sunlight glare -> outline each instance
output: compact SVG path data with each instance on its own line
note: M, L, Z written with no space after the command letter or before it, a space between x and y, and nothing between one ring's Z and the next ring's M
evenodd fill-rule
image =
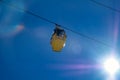
M103 64L103 67L107 73L111 76L114 76L119 69L120 68L119 63L114 57L109 57L111 58L106 59Z

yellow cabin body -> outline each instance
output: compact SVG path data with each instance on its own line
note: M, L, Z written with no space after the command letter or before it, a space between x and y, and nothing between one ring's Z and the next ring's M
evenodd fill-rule
M56 32L55 35L54 33L51 39L51 44L53 51L60 52L65 45L66 39L66 34L65 34L62 36L57 36Z

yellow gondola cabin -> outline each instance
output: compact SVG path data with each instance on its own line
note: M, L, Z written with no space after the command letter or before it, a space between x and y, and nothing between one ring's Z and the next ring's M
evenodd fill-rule
M66 39L66 34L63 28L62 30L59 25L56 25L56 29L55 27L54 32L51 38L51 41L50 41L52 48L53 51L60 52L65 45Z

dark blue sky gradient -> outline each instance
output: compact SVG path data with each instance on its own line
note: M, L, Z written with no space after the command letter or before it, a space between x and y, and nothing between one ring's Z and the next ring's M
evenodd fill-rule
M94 65L92 66L99 64L100 58L106 55L109 55L109 53L112 49L101 44L90 40L73 33L67 30L66 29L67 36L67 40L66 45L60 53L54 52L52 51L50 43L50 39L52 34L55 27L55 25L39 19L35 17L18 10L12 7L9 7L1 3L0 4L0 59L0 80L106 80L106 77L104 72L99 69L94 68L84 69L75 69L64 68L64 66L74 65L78 65L82 64L87 65ZM31 11L35 13L52 21L67 27L73 30L94 38L104 42L111 45L111 46L115 46L115 49L112 50L116 50L119 54L119 49L120 45L119 40L119 22L120 14L109 9L100 6L95 4L95 3L90 2L90 0L5 0L6 2ZM120 1L118 0L95 0L110 6L117 9L120 9L119 5ZM116 32L118 31L116 39L115 38L115 32Z

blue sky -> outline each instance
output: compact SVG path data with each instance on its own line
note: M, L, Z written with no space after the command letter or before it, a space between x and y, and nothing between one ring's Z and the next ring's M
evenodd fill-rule
M67 36L67 40L66 44L61 53L53 52L51 48L50 41L51 36L55 27L55 25L44 21L23 12L15 8L7 6L1 3L0 4L0 60L0 80L106 80L106 74L100 69L96 66L100 64L101 57L111 54L108 52L114 51L118 52L117 54L119 58L119 50L120 45L119 40L119 22L120 14L109 9L100 6L93 3L88 0L16 0L4 0L10 4L16 5L21 8L29 10L35 13L52 21L67 27L73 30L94 38L104 42L111 45L114 48L112 49L101 44L90 40L73 33L65 29ZM120 9L119 5L120 1L118 0L96 0L117 9ZM79 67L80 65L84 66L83 68Z

